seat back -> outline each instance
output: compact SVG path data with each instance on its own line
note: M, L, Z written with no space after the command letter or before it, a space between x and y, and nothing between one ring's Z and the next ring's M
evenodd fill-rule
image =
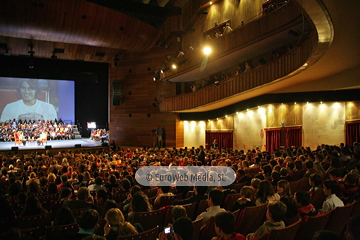
M157 210L149 212L136 212L131 215L130 222L134 224L135 223L140 223L144 230L149 230L156 227L157 226L162 226L165 213L165 209L161 209Z
M360 215L360 201L356 201L354 204L354 206L349 218L355 217L359 217Z
M234 218L235 224L236 222L239 217L240 213L240 209L237 210L233 212L232 212L234 216Z
M203 218L201 218L192 222L193 224L192 223L193 227L193 236L192 240L198 240L200 235L200 231L202 226Z
M152 198L156 196L157 194L158 188L151 188L153 189L149 189L142 191L149 197L147 198Z
M325 228L325 230L329 230L333 231L336 235L340 235L345 227L348 220L353 209L355 203L350 204L350 205L342 207L336 207L332 212L327 224Z
M158 233L159 229L159 226L157 226L147 231L145 231L141 233L135 235L125 236L119 236L118 235L117 240L152 240L156 240L157 238Z
M213 216L211 217L210 217L206 223L206 224L202 230L201 229L200 238L202 240L210 240L217 235L215 231L215 225L214 216Z
M123 202L127 197L127 195L130 193L117 193L115 194L114 194L113 198L116 202L117 203Z
M304 177L302 180L299 190L300 191L309 191L309 190L311 187L309 183L309 179L308 177Z
M223 208L227 210L228 211L230 211L232 208L234 204L241 196L241 194L239 193L235 194L231 194L227 195L225 199L224 200L223 204Z
M60 226L46 226L45 230L46 234L46 239L59 240L66 240L69 235L77 233L79 229L79 227L77 223L74 223L72 224Z
M245 183L240 183L236 184L232 184L231 186L231 189L233 189L238 193L240 193L241 188L247 184Z
M331 214L331 212L315 217L310 217L306 220L308 221L303 221L298 229L296 234L295 239L296 240L313 239L312 238L316 231L324 230L329 219Z
M242 235L246 236L247 234L252 233L256 231L258 227L260 227L266 219L267 203L264 204L259 206L245 208L240 214L240 215L236 223L235 232L241 233Z
M311 199L311 205L312 203L314 207L318 209L321 209L324 201L325 201L326 197L327 197L324 193L322 188L321 188L317 190L313 193L312 192Z
M198 205L195 212L195 217L202 213L203 211L204 213L209 206L208 205L208 201L206 200L201 200Z
M72 212L75 219L81 215L81 213L90 208L82 208L80 209L71 209Z
M166 207L162 207L162 209L165 209L165 218L163 226L167 226L168 224L173 222L172 219L172 212L173 206L164 206ZM185 205L182 205L185 209L188 217L191 219L193 217L196 205L196 202L188 204Z
M19 217L17 220L18 227L22 229L28 229L35 228L39 227L41 232L44 233L45 229L45 226L50 226L51 224L51 217L52 213L50 212L42 214L38 215L30 216Z
M281 239L292 240L294 239L298 229L299 228L301 223L301 219L300 218L297 222L284 228L275 229L268 233L266 237L261 239L272 240L277 240Z
M169 196L161 196L159 201L157 204L155 201L155 204L154 209L158 209L165 206L172 205L172 202L177 199L182 199L182 194L175 194L177 195Z
M299 191L301 185L303 180L301 179L296 181L290 182L289 182L291 193L295 193L295 192Z

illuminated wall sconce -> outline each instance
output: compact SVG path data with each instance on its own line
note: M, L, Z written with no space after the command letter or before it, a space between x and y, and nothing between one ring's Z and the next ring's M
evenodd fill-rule
M284 127L285 126L285 122L281 122L281 126Z

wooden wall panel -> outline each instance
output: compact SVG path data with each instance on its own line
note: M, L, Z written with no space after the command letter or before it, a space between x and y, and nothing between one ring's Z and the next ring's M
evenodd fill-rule
M230 116L229 116L212 120L206 122L206 130L233 130L234 128L234 116L232 115Z
M228 19L232 20L231 21L231 26L233 29L240 26L242 21L246 21L250 19L254 19L262 15L257 15L261 10L261 4L265 1L261 0L241 1L225 0L222 1L219 1L204 9L208 14L200 14L196 22L192 28L193 30L183 35L183 49L185 50L188 44L189 44L195 47L197 41L203 42L203 32L214 27L214 22L220 23Z
M177 115L174 113L164 113L160 112L158 103L162 98L176 95L176 85L172 84L153 81L153 70L165 56L175 49L170 49L161 51L155 49L144 55L137 53L133 53L126 58L122 59L117 67L110 67L110 82L117 80L121 82L121 93L122 97L120 106L110 106L110 126L111 137L118 145L133 146L152 146L153 140L152 129L156 129L157 127L164 128L164 138L166 147L175 147L181 140L181 136L176 132L177 120Z
M345 105L345 115L346 113L345 120L347 121L360 120L360 102L346 102Z

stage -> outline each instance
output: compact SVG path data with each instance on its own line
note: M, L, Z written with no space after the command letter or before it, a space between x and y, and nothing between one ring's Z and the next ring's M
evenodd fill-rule
M80 147L83 148L87 148L102 147L102 143L98 141L94 141L87 138L81 138L83 139L63 140L49 140L48 142L38 146L36 142L27 142L25 146L21 144L22 145L16 144L15 146L15 142L0 142L0 151L8 151L12 150L12 147L18 147L18 150L35 150L39 149L40 150L44 150L46 145L47 146L51 146L51 149L64 149Z

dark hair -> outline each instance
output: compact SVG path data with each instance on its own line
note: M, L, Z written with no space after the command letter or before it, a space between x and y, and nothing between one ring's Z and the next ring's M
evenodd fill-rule
M294 199L288 196L285 196L280 199L281 202L285 204L287 208L286 213L286 218L290 219L296 217L298 213L297 207L296 203Z
M97 178L96 176L95 183L97 185L102 185L103 181L102 177L98 176Z
M136 193L141 191L141 187L138 185L134 185L136 186L131 187L130 192L131 196L134 196Z
M102 198L104 202L105 201L109 198L109 196L108 192L104 189L99 189L96 193L97 198Z
M334 167L335 168L340 168L342 167L341 162L339 159L340 158L334 157L333 156L330 160L330 166Z
M164 184L166 185L161 185L160 187L163 193L168 193L170 190L170 185Z
M221 190L217 189L212 189L209 193L208 198L211 199L214 205L214 206L218 206L222 203L223 199L223 192Z
M336 194L337 195L339 191L339 187L336 181L332 180L327 180L324 182L324 186L326 189L330 189L332 193L332 194Z
M302 161L298 160L297 160L294 162L296 170L302 170L303 169L302 165Z
M39 193L40 189L40 187L38 183L34 181L30 181L29 185L28 186L28 191L26 192L31 193Z
M41 214L46 212L45 209L43 209L38 198L37 197L33 195L29 195L26 200L24 209L22 213L21 212L21 216L29 216Z
M216 226L220 228L225 234L230 234L234 232L235 225L235 221L234 216L230 211L225 211L227 212L221 212L215 215L215 219L214 219Z
M266 164L266 166L265 164L262 168L264 172L265 175L270 175L272 171L272 170L271 166Z
M147 212L152 210L152 207L150 203L149 202L147 195L140 191L141 192L137 192L132 198L130 203L130 207L132 211L137 212Z
M66 187L62 187L60 194L60 199L67 197L72 193L72 190L70 188Z
M205 195L208 189L208 187L206 186L196 186L197 191L199 195Z
M129 180L125 178L126 179L122 179L120 183L121 183L121 185L124 189L127 193L128 192L131 186L131 184Z
M308 206L310 203L311 199L310 194L304 191L298 191L295 193L296 201L299 203L303 206Z
M93 209L88 209L84 211L83 211L78 219L78 221L79 227L85 230L95 229L94 228L96 224L97 224L99 219L99 215L97 211Z
M58 209L54 222L54 226L68 225L69 224L75 223L75 219L71 210L67 207L63 207L59 209Z
M339 236L336 235L333 231L325 230L321 230L316 232L315 233L312 239L313 240L338 240L340 239Z
M112 208L118 208L118 204L114 201L116 200L109 200L109 199L105 201L103 208L101 219L103 219L107 211Z
M329 172L329 174L333 176L334 177L341 177L341 173L340 173L339 169L335 168L333 170L332 168Z
M314 181L315 186L320 186L322 182L322 177L318 174L312 174L310 177L310 179L313 183Z
M306 162L305 160L305 165L307 169L309 169L313 168L313 164L314 165L312 161L308 160Z
M37 79L25 79L21 81L20 80L18 87L18 91L21 99L22 97L20 93L23 83L26 82L30 87L30 89L32 89L36 91L35 95L38 100L40 97L41 92L40 89L39 83Z
M256 194L256 197L260 199L261 203L266 203L269 196L273 196L275 193L274 189L272 185L269 181L264 180L262 181L261 181L258 187L258 190Z
M270 212L271 216L272 219L276 222L278 222L282 220L287 210L287 208L285 204L283 202L277 201L278 202L269 203L268 206L268 211Z
M193 231L194 231L192 222L190 218L186 218L184 217L176 220L173 224L173 229L175 233L179 234L182 239L185 240L192 240L193 236Z

